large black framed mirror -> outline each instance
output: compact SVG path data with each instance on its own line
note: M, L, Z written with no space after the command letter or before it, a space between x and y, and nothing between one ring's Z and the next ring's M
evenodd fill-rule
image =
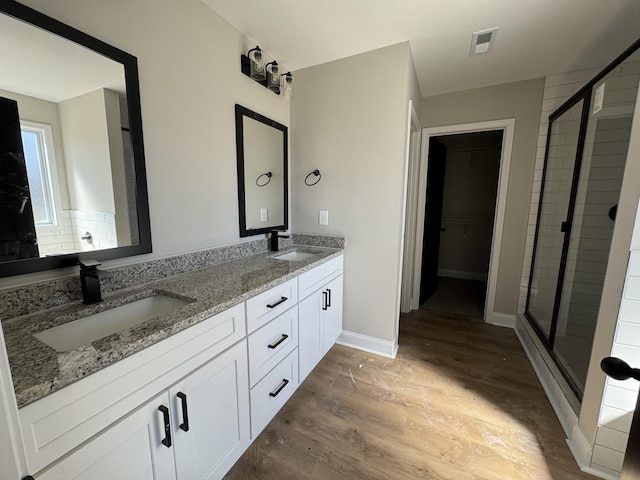
M0 278L75 265L82 258L105 260L152 252L137 61L136 57L63 23L12 0L5 0L0 5L0 206Z
M288 128L281 124L236 103L235 109L238 183L239 218L240 237L251 236L275 230L286 230L288 226Z

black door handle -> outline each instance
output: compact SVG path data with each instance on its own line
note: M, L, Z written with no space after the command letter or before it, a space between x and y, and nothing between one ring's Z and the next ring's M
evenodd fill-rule
M284 388L289 382L289 380L285 379L283 379L281 384L277 387L275 391L269 393L269 396L274 397L276 397Z
M625 380L632 378L635 380L640 381L640 369L630 367L625 361L615 357L606 357L601 362L601 369L609 376L617 380Z
M279 305L288 300L288 298L283 296L282 298L277 301L267 305L268 308L274 308Z
M275 342L271 344L268 345L269 350L270 349L274 349L289 337L288 336L287 334L282 334L280 338Z
M169 449L172 445L171 432L170 422L169 409L163 405L159 405L158 410L163 413L164 428L164 432L165 438L160 442Z
M177 397L181 399L182 413L183 422L179 426L180 429L186 432L190 431L189 430L188 410L187 403L187 395L182 392L178 392Z

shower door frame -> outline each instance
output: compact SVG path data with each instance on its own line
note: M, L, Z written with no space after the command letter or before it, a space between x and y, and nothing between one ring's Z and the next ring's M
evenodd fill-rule
M557 327L568 254L579 180L580 176L593 87L616 68L620 64L640 48L640 39L635 42L570 98L549 116L549 123L547 134L540 195L538 205L535 231L525 310L524 315L576 396L581 403L583 393L557 355L553 349ZM529 310L530 299L536 256L546 179L552 126L555 121L581 101L583 101L575 160L566 219L560 227L564 234L563 243L559 266L550 328L548 338L542 328Z

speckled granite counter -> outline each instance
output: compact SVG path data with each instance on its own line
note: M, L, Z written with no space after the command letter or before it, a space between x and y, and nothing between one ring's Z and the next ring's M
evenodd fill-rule
M274 259L272 252L259 254L181 274L104 295L104 302L90 306L75 302L27 315L6 320L2 323L18 406L22 407L40 398L120 360L270 288L284 282L341 254L341 249L305 246L301 248L318 254L306 260L293 262ZM58 352L36 338L34 334L58 325L143 298L156 294L161 294L185 300L188 304L178 309L70 351Z

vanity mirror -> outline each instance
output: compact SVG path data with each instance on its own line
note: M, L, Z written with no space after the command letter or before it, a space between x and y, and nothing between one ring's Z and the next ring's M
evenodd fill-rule
M287 127L242 106L236 104L236 134L240 235L244 237L268 232L274 230L286 230L288 226L288 131Z
M106 260L151 252L151 241L144 155L137 61L135 57L84 33L12 0L4 0L0 5L0 177L0 273L2 277L75 265L80 258Z

